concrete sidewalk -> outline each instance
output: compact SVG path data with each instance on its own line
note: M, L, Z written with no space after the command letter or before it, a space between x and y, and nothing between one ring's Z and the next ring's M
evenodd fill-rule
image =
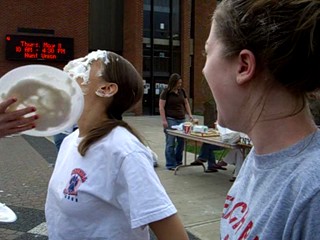
M165 165L165 158L164 154L165 144L165 137L163 131L161 120L159 116L143 116L141 117L126 117L125 120L139 131L147 141L152 149L158 154L159 160L159 166L156 170L161 181L175 205L184 224L187 230L197 237L202 240L216 240L220 239L219 230L219 225L225 198L228 191L232 184L229 180L235 167L228 165L227 170L214 173L203 173L203 166L195 166L184 168L180 168L176 175L171 171L166 170ZM194 161L194 155L187 153L187 163ZM202 117L197 117L202 125L203 121Z
M44 207L47 185L53 169L52 166L55 160L56 152L53 143L44 138L31 137L27 136L19 136L0 139L0 202L4 203L14 210L18 216L18 220L14 223L8 224L0 224L0 239L34 239L41 240L47 239L44 214ZM196 166L185 168L181 168L176 175L171 171L165 170L165 161L164 154L165 140L160 118L159 116L145 116L133 117L129 116L124 119L139 131L159 157L159 166L156 171L168 193L178 210L180 216L187 230L192 238L195 237L202 240L219 240L219 222L226 194L232 183L228 181L232 174L233 166L228 166L228 171L220 171L216 173L204 173L202 166ZM188 154L188 162L193 161L193 154Z

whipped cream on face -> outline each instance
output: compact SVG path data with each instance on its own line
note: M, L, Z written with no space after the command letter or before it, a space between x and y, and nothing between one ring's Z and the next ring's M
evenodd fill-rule
M63 70L67 73L68 73L71 78L75 80L79 78L83 79L83 81L80 85L85 85L89 84L89 76L92 62L98 59L102 61L107 65L109 62L108 56L108 52L104 50L99 50L89 53L87 56L70 61L64 68ZM98 72L97 75L100 76L102 75L102 72Z

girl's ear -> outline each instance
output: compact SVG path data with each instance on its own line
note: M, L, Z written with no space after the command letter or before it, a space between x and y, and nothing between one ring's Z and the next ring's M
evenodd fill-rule
M95 92L97 96L102 97L111 97L117 93L118 89L118 85L115 83L108 83L98 88L96 92Z
M252 79L255 73L256 67L256 62L254 54L249 50L245 49L239 53L238 60L238 67L237 76L236 80L239 85L246 83Z

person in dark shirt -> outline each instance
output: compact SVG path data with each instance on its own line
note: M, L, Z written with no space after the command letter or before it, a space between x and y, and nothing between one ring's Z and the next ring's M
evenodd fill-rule
M178 125L185 122L185 116L187 113L191 121L193 119L188 99L184 90L182 87L182 80L180 74L175 73L170 76L168 87L164 89L160 96L159 105L159 109L161 117L164 130L168 129L175 125ZM166 134L165 130L166 140L165 154L166 160L166 168L169 170L173 170L177 166L182 164L182 159L184 144L183 139L178 137L173 136Z

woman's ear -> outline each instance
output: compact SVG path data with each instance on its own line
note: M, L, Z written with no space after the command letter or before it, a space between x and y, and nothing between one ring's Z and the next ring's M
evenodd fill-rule
M256 69L256 62L254 54L249 50L245 49L239 53L238 60L238 67L237 76L236 80L239 85L246 83L252 79L255 73Z
M118 85L115 83L108 83L104 85L99 87L99 89L95 92L97 96L102 97L111 97L117 93L118 89Z

